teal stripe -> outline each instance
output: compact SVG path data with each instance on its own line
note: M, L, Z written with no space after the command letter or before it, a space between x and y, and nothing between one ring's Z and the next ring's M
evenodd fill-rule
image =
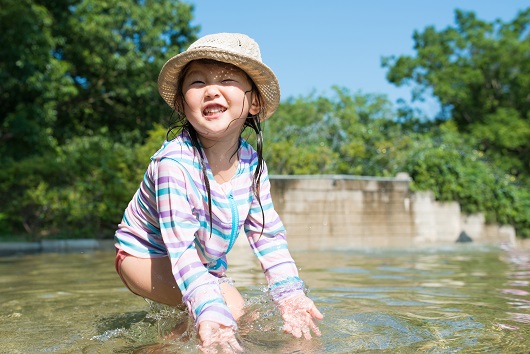
M271 286L270 286L269 290L272 290L278 287L278 286L282 286L287 284L289 283L300 282L302 281L299 277L295 276L290 276L283 280L275 283Z
M229 239L230 235L227 235L220 230L214 227L213 229L212 227L212 235L214 235L225 240ZM206 229L209 236L210 228L209 226L205 226Z
M151 224L146 222L145 224L144 222L144 226L145 226L151 230L154 234L159 235L161 234L160 229L159 229Z
M183 255L184 251L181 252L168 252L168 256L172 259L177 259Z
M207 267L209 268L207 269L216 270L223 267L226 269L228 268L228 267L227 263L222 260L224 259L219 258L216 262L215 266L211 267Z
M263 205L263 210L265 211L273 209L273 205L272 203L268 203L270 204ZM253 208L250 209L250 212L253 213L261 213L261 208L260 210L259 204L257 207Z
M161 224L161 229L168 229L175 228L177 224L176 223L175 221L170 221L162 223ZM184 229L196 229L196 225L195 225L191 223L184 222L178 224L178 227Z
M284 245L275 245L266 249L262 250L258 250L259 254L262 256L264 256L275 251L282 249L288 249L287 244L282 244Z
M206 269L202 270L201 270L197 273L187 278L183 281L184 288L187 289L191 283L201 276L208 272L206 270Z
M200 250L201 253L205 259L209 262L213 261L214 259L206 255L203 247L197 239L197 237L194 241L195 248Z
M137 252L144 254L160 254L160 252L158 252L155 250L147 249L143 246L138 246L135 244L134 244L122 239L118 239L119 244L124 246Z
M137 201L140 206L146 213L148 215L150 214L150 210L149 209L142 200L141 197L141 195L142 194L138 193Z
M176 252L172 251L170 253L168 249L168 256L173 259L177 259L177 258L181 257L184 252L189 249L195 249L194 244L192 243L180 252ZM183 247L179 248L177 249L183 249L181 248Z
M157 196L162 196L166 195L175 194L179 196L186 197L187 197L186 193L176 188L167 187L165 188L160 188L158 191Z
M123 214L123 218L122 220L129 226L131 226L131 224L127 218L126 215L126 213Z
M187 174L189 182L190 182L189 185L191 185L193 189L193 191L196 197L199 198L201 195L200 191L199 191L195 185L194 180L188 171L183 164L179 161L172 158L167 158L170 160L176 163L182 167L182 171L183 171Z
M207 305L215 303L224 304L224 302L223 300L218 298L219 299L214 299L207 301L196 308L194 312L195 312L195 317L196 317L201 313L203 308Z
M149 178L148 177L146 172L144 175L144 185L147 190L148 191L150 195L155 195L155 191L152 188L150 184Z
M223 231L218 229L217 227L213 227L212 230L212 235L219 237L226 240L227 239L229 238ZM200 229L206 230L206 231L209 236L210 232L210 227L207 220L199 220Z
M216 200L212 198L212 205L213 205L219 208L224 209L228 209L230 208L230 204L228 203L223 203Z

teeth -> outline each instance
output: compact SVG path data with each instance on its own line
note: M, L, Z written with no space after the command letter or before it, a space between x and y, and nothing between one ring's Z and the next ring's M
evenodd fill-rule
M225 109L220 107L211 107L213 108L209 108L205 109L204 113L207 114L217 113L221 113L225 111Z

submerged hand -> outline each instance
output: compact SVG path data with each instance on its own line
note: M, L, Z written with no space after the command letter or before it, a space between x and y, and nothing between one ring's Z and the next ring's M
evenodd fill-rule
M238 353L243 351L235 336L235 333L232 327L222 325L218 323L210 321L204 321L200 323L198 332L201 342L199 348L203 353L212 354L218 353L217 346L221 347L223 353Z
M315 306L312 300L302 294L283 301L279 303L280 312L285 322L284 327L284 332L290 333L295 337L300 339L302 335L307 339L311 339L311 335L310 331L312 330L316 336L320 336L321 332L315 322L315 319L322 320L323 316Z

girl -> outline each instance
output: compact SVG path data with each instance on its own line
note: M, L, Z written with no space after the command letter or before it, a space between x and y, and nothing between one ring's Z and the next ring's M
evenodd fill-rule
M226 257L243 227L249 243L264 271L273 300L278 306L285 322L284 331L298 337L311 338L310 329L319 337L320 332L314 320L324 318L310 299L306 297L294 262L287 248L285 229L273 206L266 166L262 158L262 139L260 122L270 117L278 107L281 92L275 74L262 62L258 44L243 34L222 33L203 37L191 45L188 50L173 57L162 68L158 81L159 93L179 117L178 136L167 140L152 158L139 188L127 208L115 236L117 252L116 269L124 283L134 294L174 307L184 302L195 322L201 342L201 349L215 351L218 344L225 351L242 351L235 337L236 321L243 314L244 300L225 275L227 268ZM240 136L245 127L251 127L257 135L257 152Z

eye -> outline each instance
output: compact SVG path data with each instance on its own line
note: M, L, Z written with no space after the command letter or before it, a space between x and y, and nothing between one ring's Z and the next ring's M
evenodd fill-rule
M221 81L223 83L230 83L235 82L235 80L231 78L226 78Z

